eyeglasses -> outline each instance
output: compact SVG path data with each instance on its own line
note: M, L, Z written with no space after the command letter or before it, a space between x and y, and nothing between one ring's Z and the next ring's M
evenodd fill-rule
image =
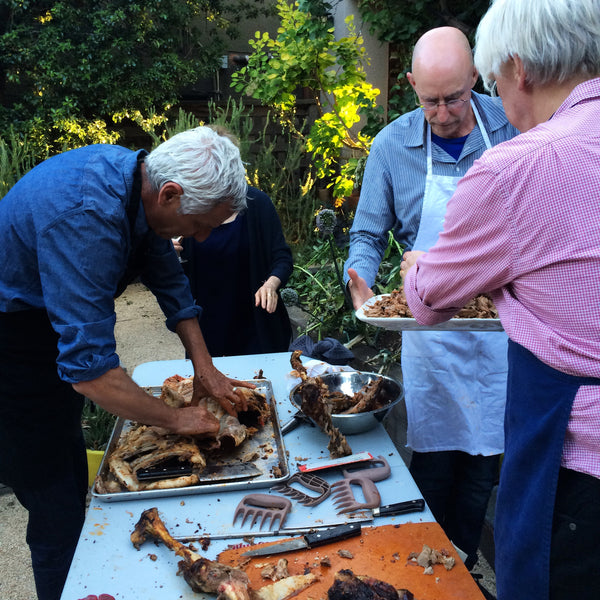
M447 110L452 110L462 106L469 99L463 99L457 98L444 102L424 101L419 103L418 105L423 111L427 112L431 111L436 110L441 106L446 106Z

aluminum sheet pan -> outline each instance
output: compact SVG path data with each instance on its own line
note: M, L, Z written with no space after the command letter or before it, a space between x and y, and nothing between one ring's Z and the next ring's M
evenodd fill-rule
M206 480L191 486L160 490L127 491L106 493L97 492L95 484L91 494L103 502L113 502L208 493L223 492L237 490L252 490L256 488L267 488L287 480L290 476L287 453L284 446L271 381L254 379L248 382L256 385L256 391L264 394L270 407L271 419L261 430L230 454L232 462L240 461L241 456L256 453L258 457L253 463L262 473L251 479L217 482ZM123 431L131 426L131 421L119 418L116 422L97 475L103 478L109 473L108 457L117 445ZM160 387L144 388L153 395L159 396L161 391ZM211 456L207 455L207 467L211 466ZM274 450L269 452L264 449Z
M365 315L365 309L369 307L379 300L389 295L379 295L371 298L364 303L355 313L357 319L371 325L393 331L416 330L447 331L477 331L481 332L490 331L504 331L499 319L465 318L453 318L445 322L435 325L421 325L414 318L392 317L370 317Z

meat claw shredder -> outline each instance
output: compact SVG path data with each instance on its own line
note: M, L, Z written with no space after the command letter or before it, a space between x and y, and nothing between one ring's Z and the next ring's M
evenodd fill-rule
M275 496L268 494L255 493L244 496L236 508L233 519L234 526L239 515L242 519L240 525L243 526L247 518L252 517L250 527L251 529L260 518L259 531L270 518L269 528L271 531L276 520L279 519L279 528L283 527L284 522L291 508L292 504L289 499L279 496Z

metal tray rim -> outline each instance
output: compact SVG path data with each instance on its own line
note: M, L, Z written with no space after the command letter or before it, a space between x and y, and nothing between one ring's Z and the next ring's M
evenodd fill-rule
M291 475L289 467L288 457L280 427L278 412L271 381L266 379L254 380L246 380L256 385L259 391L265 392L261 387L267 388L267 400L270 405L273 425L279 461L283 473L281 477L276 478L268 477L261 477L250 480L203 484L178 488L159 490L147 490L101 493L96 491L94 482L90 494L102 502L115 502L165 497L201 494L230 491L269 487L286 481ZM124 425L129 421L119 417L115 424L97 473L102 473L107 467L106 463L109 453L117 443ZM160 394L162 386L147 386L143 388L155 395Z

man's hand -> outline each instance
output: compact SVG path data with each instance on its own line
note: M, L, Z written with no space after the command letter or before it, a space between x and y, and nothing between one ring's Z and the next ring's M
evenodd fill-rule
M257 388L254 384L229 378L215 368L211 370L210 376L205 373L194 375L194 390L192 402L193 406L199 406L201 397L211 396L216 399L227 413L233 416L237 416L238 411L246 411L248 408L247 399L240 394L236 393L235 387L243 387L253 389Z
M219 421L207 408L205 400L201 400L197 406L175 409L177 412L177 422L174 432L183 435L194 435L204 437L216 437L219 431L220 425Z
M348 289L350 293L355 311L359 309L366 301L374 295L373 291L368 286L363 278L359 276L357 272L353 269L349 267L348 272L350 279L348 283Z
M404 281L406 274L411 267L416 263L418 258L426 252L420 251L407 251L403 253L400 269L400 275Z

